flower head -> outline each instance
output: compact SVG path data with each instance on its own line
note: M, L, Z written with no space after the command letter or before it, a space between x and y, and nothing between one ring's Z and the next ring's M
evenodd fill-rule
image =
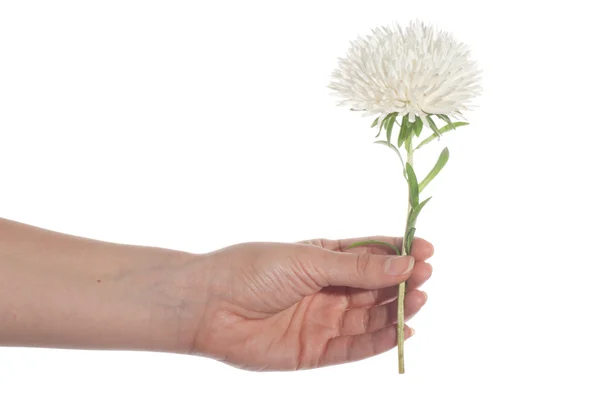
M408 115L410 122L414 122L417 116L423 118L428 115L441 115L456 116L469 109L471 100L481 92L479 71L475 63L471 60L468 48L462 43L457 42L451 35L416 21L411 23L405 30L397 24L391 26L374 29L372 35L359 38L352 42L346 57L339 60L339 68L333 72L330 86L342 100L339 104L366 111L368 115L385 115L396 112L401 116Z

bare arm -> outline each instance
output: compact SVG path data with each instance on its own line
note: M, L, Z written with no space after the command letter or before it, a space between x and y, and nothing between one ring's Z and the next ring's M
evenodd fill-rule
M189 254L164 249L107 243L58 233L6 220L0 218L0 345L78 348L152 350L182 352L191 344L182 340L180 298L171 293L175 275L193 256Z

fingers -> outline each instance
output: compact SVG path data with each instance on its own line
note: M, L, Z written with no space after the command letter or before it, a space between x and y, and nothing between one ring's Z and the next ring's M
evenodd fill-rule
M398 296L398 285L387 287L382 289L370 290L351 288L347 292L349 299L348 308L373 307L371 306L379 305L397 298ZM407 281L407 292L418 288L424 284L432 275L432 268L430 264L422 261L417 261L414 267L410 277Z
M405 321L412 319L426 303L428 298L426 293L418 290L414 290L407 293L405 299Z
M347 247L354 243L370 240L376 240L385 242L400 249L402 246L402 238L396 237L378 236L373 237L353 238L349 239L335 240L320 239L311 241L303 242L322 247L329 250L336 251L345 251ZM434 255L434 249L432 244L425 240L420 238L415 238L410 253L418 261L424 261ZM381 245L368 245L350 249L348 251L357 253L362 252L368 252L374 254L395 254L391 248Z
M341 322L339 334L342 336L349 335L356 335L374 332L383 328L397 323L398 300L392 302L384 305L368 308L362 308L349 310L344 315Z
M433 271L431 264L423 262L416 263L412 273L406 284L407 291L413 290L418 288L422 286L431 276Z
M392 300L397 299L399 291L397 284L386 288L372 290L358 289L354 289L352 288L348 290L349 302L347 308L349 309L353 308L370 307L377 305L379 305Z
M359 308L348 310L343 316L339 332L341 336L348 335L357 335L367 333L371 333L397 323L398 319L398 300L386 304L369 308ZM427 301L427 296L423 291L414 290L406 294L404 303L405 307L404 320L408 320L415 316Z
M352 336L341 336L330 340L319 361L319 366L325 366L360 360L382 353L391 349L397 345L397 334L396 325L392 325L371 333ZM413 333L409 327L405 326L404 331L405 339L411 337Z
M319 249L321 252L305 251L305 256L300 262L309 267L309 274L317 275L321 286L344 286L367 289L378 289L395 285L408 279L414 266L414 258L410 256L391 256L366 253L344 253Z

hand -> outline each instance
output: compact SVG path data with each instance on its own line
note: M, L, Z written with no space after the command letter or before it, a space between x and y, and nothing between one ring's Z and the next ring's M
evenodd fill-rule
M421 239L414 239L412 257L391 256L391 250L382 246L359 247L343 252L344 248L365 238L341 241L315 240L297 244L251 243L232 246L204 256L186 269L188 292L204 292L201 296L187 296L188 312L193 310L195 302L201 317L193 332L192 351L241 368L256 370L287 370L313 368L363 359L387 351L396 345L398 283L407 280L407 292L405 300L405 315L407 320L416 314L428 299L425 293L416 289L431 276L431 266L425 262L433 253L432 245ZM401 248L401 238L376 237L367 239L379 239ZM207 286L194 288L194 280L208 281ZM412 336L413 330L405 326L405 337ZM198 271L204 276L198 278Z

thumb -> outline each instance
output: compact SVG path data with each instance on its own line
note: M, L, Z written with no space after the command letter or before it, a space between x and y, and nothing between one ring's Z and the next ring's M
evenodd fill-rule
M314 256L308 261L313 267L315 272L323 277L325 286L344 286L368 289L377 289L395 285L408 279L414 266L414 258L410 256L400 256L380 255L368 253L343 253L324 249L319 256Z

